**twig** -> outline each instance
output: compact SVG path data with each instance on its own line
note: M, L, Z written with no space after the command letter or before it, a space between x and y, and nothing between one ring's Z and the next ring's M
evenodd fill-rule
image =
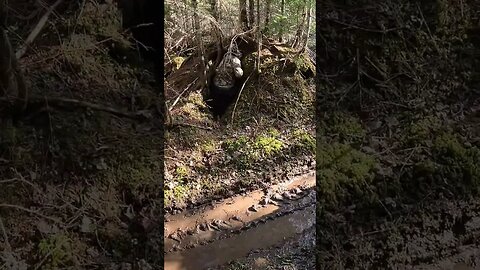
M232 113L231 122L233 125L234 116L237 105L242 93L247 81L248 81L251 76L253 73L253 71L252 71L243 84L241 88L235 103L234 106Z
M56 223L61 223L58 219L51 217L45 215L33 210L17 205L7 204L0 204L0 208L13 208L19 210L20 210L33 214L37 215L41 217L52 221Z
M14 178L11 179L8 179L0 180L0 184L3 184L17 181L20 179Z
M214 130L210 127L202 126L193 124L183 123L174 123L170 124L171 127L178 126L183 126L197 128L207 130Z
M383 30L377 29L369 29L360 27L356 25L351 24L336 20L331 18L323 17L323 18L338 24L353 28L354 29L360 30L368 32L379 33L385 33L383 34L390 32L405 29L405 27L399 27L391 28Z
M424 16L419 4L417 2L417 7L422 18L423 22L425 25L427 29L429 35L432 41L437 52L441 55L441 52L436 41L435 40L431 32L427 22Z
M187 86L177 97L173 103L169 108L169 111L172 111L173 107L177 104L183 94L199 79L197 78L195 78L195 80L189 84Z
M42 104L48 102L48 106L51 107L64 108L81 107L89 108L94 110L107 112L121 117L125 117L133 119L147 119L151 118L150 112L148 110L144 110L135 112L128 112L117 109L103 105L88 102L75 99L65 98L46 98L37 96L29 98L28 105ZM17 98L13 97L0 97L0 102L9 103Z
M40 269L48 258L55 252L65 244L68 240L62 238L60 242L61 243L58 243L51 249L49 251L42 259L36 266L34 269L35 270L36 270Z
M19 59L25 54L28 49L29 46L35 39L44 27L50 15L63 0L57 0L47 11L42 17L29 35L25 41L24 45L16 52L16 58Z

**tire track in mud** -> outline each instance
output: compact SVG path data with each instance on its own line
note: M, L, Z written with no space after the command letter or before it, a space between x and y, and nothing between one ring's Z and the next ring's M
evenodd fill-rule
M245 257L252 251L280 244L302 233L315 225L316 202L315 191L315 172L310 173L296 177L289 181L271 187L266 190L257 190L242 196L235 196L216 203L189 210L179 214L165 216L165 234L164 245L166 270L195 269L203 269L221 265L233 260Z

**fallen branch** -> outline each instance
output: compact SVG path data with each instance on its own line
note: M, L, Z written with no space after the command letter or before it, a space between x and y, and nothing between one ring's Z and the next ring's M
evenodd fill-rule
M49 17L58 6L60 4L64 1L62 0L57 0L52 6L48 8L47 12L42 16L37 24L33 29L31 33L28 36L23 45L15 54L17 59L20 59L25 54L28 49L30 45L35 39L44 27Z
M169 108L168 111L172 111L172 110L177 103L180 99L183 94L189 89L190 89L190 88L198 79L199 78L195 78L195 80L188 85L187 86L177 97L173 103Z
M252 71L243 84L239 92L238 96L234 105L234 107L232 113L231 122L233 125L234 116L237 105L238 102L241 96L243 90L247 82L253 73L253 71Z
M33 214L34 214L43 218L54 222L58 224L59 223L61 223L61 221L56 218L50 217L43 214L37 211L26 208L18 205L6 204L0 204L0 208L11 208L27 212Z
M205 130L209 130L210 131L214 129L212 127L196 125L195 124L183 123L172 123L167 126L170 127L170 128L183 126L184 127L189 127L201 129Z
M145 110L134 112L129 112L110 107L100 104L92 103L75 99L65 98L57 98L35 97L30 97L27 104L27 108L32 107L36 105L40 105L44 104L44 108L47 109L50 107L55 108L63 108L70 109L73 107L81 107L99 111L107 112L118 116L123 117L134 119L150 119L152 116L150 110ZM15 98L4 97L0 97L0 104L3 103L10 104Z

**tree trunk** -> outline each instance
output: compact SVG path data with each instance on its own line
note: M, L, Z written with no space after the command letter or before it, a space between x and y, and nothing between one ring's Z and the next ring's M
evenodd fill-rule
M307 15L307 4L305 0L304 4L305 4L303 8L304 12L302 15L302 19L299 24L297 30L296 35L293 42L292 47L295 48L299 45L302 39L305 28L305 23Z
M192 3L194 11L194 25L195 25L194 29L196 36L198 47L198 57L201 59L200 64L200 70L202 73L202 83L200 84L202 88L208 86L205 61L204 56L203 42L202 37L201 30L200 21L198 13L198 0L192 0Z
M305 50L308 45L309 37L309 36L311 28L311 22L312 18L311 14L312 12L311 1L308 6L307 17L307 24L305 36L304 42L300 50L300 52L306 51Z
M261 72L260 67L260 57L262 38L261 30L260 11L260 2L261 1L257 0L257 40L258 44L257 57L257 62L256 69L257 73L259 73Z
M246 0L239 0L240 10L240 16L239 16L241 28L244 30L242 31L246 31L248 30L248 26L247 9Z
M282 24L280 28L279 35L279 41L282 42L283 42L283 26L284 22L283 24L283 19L285 12L285 0L282 0L281 3L281 13L282 19L281 24Z
M249 29L252 29L254 27L255 23L255 18L254 7L255 5L254 0L249 0Z
M215 19L216 20L218 21L219 17L218 10L218 5L217 0L209 0L210 2L210 7L211 11L210 9L212 15Z
M268 0L266 1L265 16L265 23L264 30L267 34L269 25L271 13L271 4L272 0Z

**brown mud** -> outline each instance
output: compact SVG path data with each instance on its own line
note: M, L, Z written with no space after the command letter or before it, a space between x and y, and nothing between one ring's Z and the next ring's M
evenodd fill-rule
M368 221L359 221L359 216L351 211L343 213L327 213L317 225L324 227L319 232L319 241L317 245L320 257L319 269L440 269L444 270L461 269L480 269L480 201L476 198L457 199L446 198L439 200L420 201L417 205L401 204L395 206L396 210L391 212L392 216L372 218Z
M302 233L313 231L315 220L315 175L313 172L308 174L296 177L289 181L271 187L266 190L258 190L242 196L232 197L221 202L191 210L175 215L166 216L165 227L165 269L169 270L184 269L206 269L210 267L217 267L248 256L251 252L280 245L294 238L301 238Z

